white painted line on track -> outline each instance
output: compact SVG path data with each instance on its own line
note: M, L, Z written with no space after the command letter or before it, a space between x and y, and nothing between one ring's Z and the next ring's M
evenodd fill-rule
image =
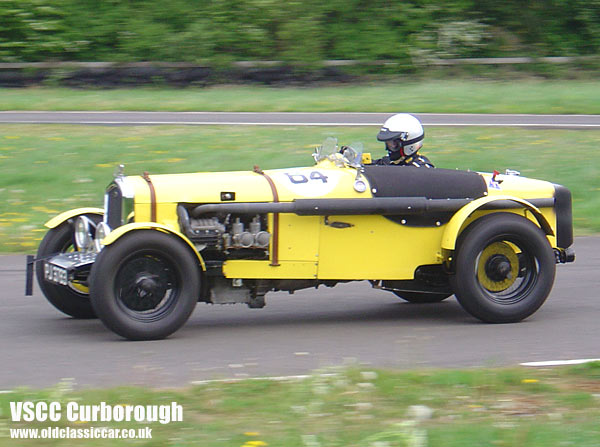
M600 359L576 359L572 360L556 360L546 361L532 362L520 363L521 366L532 367L545 367L558 366L575 365L588 363L595 362L600 362Z
M262 126L375 126L380 127L381 123L322 123L318 122L314 123L290 122L262 122L210 121L91 121L87 120L69 121L49 121L27 120L6 120L1 123L16 124L66 124L123 125L194 125L239 125Z
M203 385L217 383L236 383L242 381L292 381L296 380L298 381L316 377L335 377L338 375L334 373L327 374L300 375L278 376L250 377L239 378L219 379L205 380L193 381L189 384L196 385Z

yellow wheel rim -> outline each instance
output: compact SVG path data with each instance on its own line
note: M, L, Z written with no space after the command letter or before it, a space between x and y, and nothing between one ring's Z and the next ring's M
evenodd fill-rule
M81 283L75 281L71 281L69 284L71 288L75 290L80 293L85 294L89 294L89 287L86 286Z
M81 293L82 294L89 295L89 287L78 281L70 281L69 283L69 287L77 292ZM75 252L76 250L74 246L70 246L67 250L64 251L64 253L68 253Z
M504 242L494 242L486 247L483 251L479 259L477 267L477 277L481 285L491 292L500 292L507 289L514 284L518 276L519 268L519 259L512 246ZM504 279L498 280L491 278L486 270L489 260L495 256L504 256L510 265L510 270Z

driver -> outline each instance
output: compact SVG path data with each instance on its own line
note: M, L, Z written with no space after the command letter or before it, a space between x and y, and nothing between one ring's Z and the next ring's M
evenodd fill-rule
M386 120L377 136L377 140L385 142L386 148L388 155L374 161L373 164L380 165L391 165L433 168L434 166L427 157L417 154L417 151L423 146L424 130L420 122L414 115L404 113L394 115Z

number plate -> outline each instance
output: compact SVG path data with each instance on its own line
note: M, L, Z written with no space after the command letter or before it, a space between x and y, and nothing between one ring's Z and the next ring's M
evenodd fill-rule
M61 285L68 286L68 274L67 270L63 268L46 262L44 265L44 278L49 282Z

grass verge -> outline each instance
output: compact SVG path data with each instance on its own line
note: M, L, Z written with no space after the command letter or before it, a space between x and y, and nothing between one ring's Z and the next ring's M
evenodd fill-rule
M158 88L146 88L103 90L81 90L54 88L0 89L0 110L145 110L168 111L246 111L269 112L393 112L401 110L424 113L521 113L544 114L600 114L600 91L595 81L575 80L541 80L523 79L516 81L461 80L427 80L329 87L283 88L248 86L234 86L180 89Z
M549 447L570 445L596 447L600 434L598 423L600 416L600 362L575 367L538 370L517 369L435 370L407 372L349 369L328 370L326 374L316 374L304 380L288 381L249 380L233 383L210 383L180 390L155 390L127 387L99 390L75 390L68 381L48 390L17 389L10 394L0 394L0 445L88 445L201 446L372 447L416 446L441 447L488 446ZM173 401L183 406L183 421L166 424L142 422L69 422L63 419L53 423L12 422L9 401L60 401L64 409L67 402L95 405L105 402L110 405L168 405ZM10 440L10 428L45 428L49 426L79 428L94 427L125 428L152 427L152 440Z
M355 141L364 141L366 150L382 156L382 144L375 141L376 129L371 127L299 127L159 126L122 127L41 125L0 125L0 252L34 252L45 231L41 224L60 212L80 206L102 206L104 188L111 181L114 168L118 163L125 163L127 174L193 172L197 171L250 170L256 163L263 169L312 165L311 151L328 136L336 136L343 145ZM573 193L575 227L578 234L587 234L600 231L600 150L600 131L548 130L493 128L432 128L428 129L423 153L430 157L438 167L489 171L509 168L519 170L525 176L547 180L568 186Z

